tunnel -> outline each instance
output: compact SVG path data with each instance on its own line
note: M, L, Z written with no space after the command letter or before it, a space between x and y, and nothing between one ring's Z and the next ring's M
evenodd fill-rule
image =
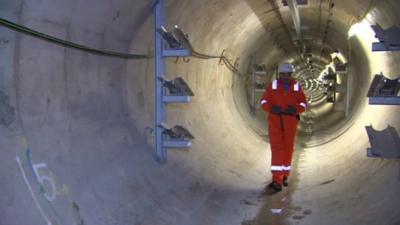
M399 133L400 127L400 107L368 104L366 95L375 74L383 74L392 80L399 76L400 55L396 52L371 52L371 44L376 38L369 25L378 24L384 29L399 25L400 2L393 0L317 0L299 1L295 9L286 4L294 1L262 0L164 0L165 28L170 31L176 25L183 30L196 52L220 58L174 57L165 58L165 79L182 77L195 94L187 104L167 104L166 109L166 124L184 126L194 137L190 148L168 149L166 162L161 163L155 159L155 33L155 1L125 0L0 0L0 18L50 36L90 48L147 56L142 58L112 57L56 44L0 25L0 174L0 225L236 225L320 224L373 225L400 225L400 161L366 157L366 149L371 146L364 126L371 125L378 131L392 125ZM310 106L302 116L298 129L290 185L284 191L272 196L264 195L264 189L271 180L270 165L271 154L267 126L267 114L259 108L259 93L251 101L253 64L263 65L266 74L262 82L269 83L276 78L276 67L282 62L291 62L295 68L294 77L300 81ZM319 77L329 66L332 53L340 53L347 63L347 73L339 76L338 81L346 90L335 94L336 102L328 102Z

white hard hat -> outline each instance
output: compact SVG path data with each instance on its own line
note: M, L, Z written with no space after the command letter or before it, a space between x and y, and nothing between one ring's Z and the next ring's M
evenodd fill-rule
M293 73L293 66L289 63L282 63L284 64L280 64L278 68L278 73Z

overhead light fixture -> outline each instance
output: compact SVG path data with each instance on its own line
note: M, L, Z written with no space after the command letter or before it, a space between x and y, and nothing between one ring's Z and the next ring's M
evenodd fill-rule
M349 39L354 36L362 35L373 39L374 41L379 42L379 40L375 37L375 33L373 29L371 28L371 24L366 20L365 19L361 21L356 23L351 26L348 32L348 37Z

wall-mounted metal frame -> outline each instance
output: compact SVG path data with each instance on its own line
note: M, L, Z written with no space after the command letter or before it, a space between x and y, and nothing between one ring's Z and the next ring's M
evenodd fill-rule
M400 78L392 80L391 80L387 78L382 74L376 74L372 82L369 90L367 96L369 99L369 104L374 105L400 105Z
M372 51L400 51L400 28L395 26L385 30L380 27L381 26L377 24L371 26L375 33L377 38L379 39L379 42L372 43Z
M192 144L190 140L194 138L190 132L181 126L175 126L171 128L166 125L166 104L171 103L186 103L190 102L190 96L194 96L193 92L182 78L179 77L172 80L167 80L165 77L165 57L183 57L190 56L191 53L172 32L168 32L164 26L164 0L156 0L154 3L155 27L155 157L158 162L166 162L167 158L167 148L189 148Z
M371 146L372 147L367 149L367 157L377 157L389 159L400 159L400 139L394 127L389 126L385 129L381 131L374 130L372 126L365 126Z
M262 94L266 91L265 90L267 84L265 83L261 83L261 84L257 82L257 77L266 76L267 76L267 72L264 64L256 64L256 56L254 55L252 56L251 71L251 101L250 112L254 115L256 111L259 104L257 102L257 95Z
M326 91L327 99L326 98L327 103L336 103L336 95L337 75L333 70L329 70L329 72L328 74L324 76L324 87Z

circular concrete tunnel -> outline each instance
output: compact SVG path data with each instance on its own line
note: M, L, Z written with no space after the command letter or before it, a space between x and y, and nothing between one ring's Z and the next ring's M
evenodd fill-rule
M340 224L400 225L400 161L366 158L369 141L364 126L372 124L379 131L390 125L400 130L399 108L395 106L368 106L366 95L373 76L381 72L390 79L398 76L400 56L397 52L371 53L370 47L374 37L367 25L378 23L384 28L399 25L400 4L394 0L377 1L351 0L309 0L307 5L299 6L303 44L310 48L311 65L317 72L312 73L300 56L290 9L280 1L240 0L203 1L165 0L166 29L178 24L188 35L191 43L198 52L214 55L223 54L237 66L238 72L234 73L216 59L166 59L166 78L182 76L196 94L190 103L167 105L168 125L180 124L195 135L191 149L168 149L168 163L160 164L154 160L154 58L130 60L95 55L63 47L0 27L0 144L1 148L0 225L40 224L83 225L98 224L173 225ZM154 17L151 1L121 0L31 1L0 0L0 17L56 37L95 48L154 55ZM249 86L253 55L258 64L265 64L267 71L266 82L274 80L276 65L289 60L296 66L296 76L304 86L310 105L299 126L291 183L283 192L273 196L263 196L263 190L270 181L270 155L265 113L258 109L252 114L250 109ZM319 89L307 86L312 83L317 84L318 75L331 60L330 55L337 49L348 61L348 73L338 79L350 88L346 93L339 93L335 105L326 102ZM361 24L353 37L347 37L352 24Z

